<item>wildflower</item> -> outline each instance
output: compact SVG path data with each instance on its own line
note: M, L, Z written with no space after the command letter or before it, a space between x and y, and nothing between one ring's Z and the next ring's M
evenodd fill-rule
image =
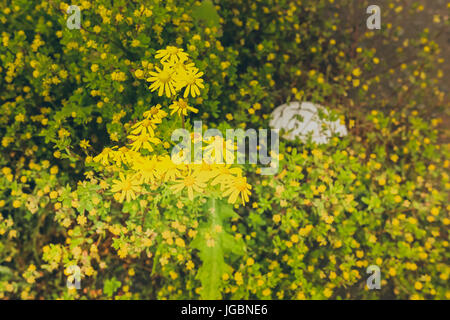
M180 174L178 167L171 159L170 156L166 155L160 159L159 165L157 169L158 171L159 169L159 174L164 176L163 177L164 181L175 181L175 180Z
M91 147L90 144L91 143L87 140L84 139L80 141L80 146L82 149L86 149L90 147Z
M77 220L78 224L82 226L86 224L87 220L87 218L83 215L79 215L77 218Z
M173 46L167 46L166 49L162 49L157 51L157 53L155 57L157 59L161 59L161 62L167 62L170 64L174 64L174 63L179 61L183 62L187 60L188 58L188 54L182 51L184 50Z
M152 92L158 90L158 95L161 96L165 93L167 97L171 97L171 96L176 94L175 86L176 82L173 76L174 72L168 65L163 67L163 70L155 66L157 72L149 72L150 76L147 81L152 83L149 88Z
M199 192L197 193L202 193L204 188L206 188L205 179L206 181L205 177L197 172L193 172L182 178L181 180L177 180L175 185L171 186L171 190L175 193L179 193L180 192L185 188L186 188L188 192L188 196L190 200L193 200L194 196L194 191Z
M135 76L139 79L140 79L144 76L144 72L140 69L137 69L135 72Z
M243 283L243 277L241 272L236 272L234 278L237 284L238 285L242 285Z
M93 158L94 162L98 162L105 166L109 164L109 159L110 159L114 157L114 150L112 150L118 147L115 147L111 148L104 148L100 154Z
M179 99L178 101L173 102L173 104L168 107L172 110L171 115L175 114L173 113L178 113L178 116L181 116L181 114L185 116L187 116L188 112L188 110L192 112L197 113L198 111L199 110L195 108L188 105L183 99Z
M332 297L330 296L334 293L333 292L330 288L325 288L325 291L324 289L323 293L326 298Z
M223 187L224 186L232 182L233 178L236 176L240 176L242 175L242 171L241 169L237 167L231 168L231 165L215 165L217 166L213 166L212 175L214 178L211 183L212 187L220 183Z
M352 73L355 77L359 77L361 74L362 73L360 68L355 68Z
M222 164L224 159L225 154L225 162L228 164L233 163L235 158L234 153L235 147L234 143L230 140L226 141L223 137L219 136L215 136L210 138L206 141L209 145L204 148L204 152L203 156L206 160L205 161L210 164L214 163L217 164Z
M126 176L121 172L118 179L113 180L113 185L111 189L112 192L116 193L117 196L115 196L119 202L123 202L125 198L128 203L132 199L136 199L136 193L140 191L139 182L135 177L130 175Z
M131 150L135 151L139 151L142 147L143 148L151 152L154 150L151 144L151 143L157 145L161 143L161 140L148 134L142 134L138 135L130 135L126 137L129 139L134 141L130 144L131 146Z
M186 269L188 270L192 270L195 266L195 265L190 259L186 264Z
M148 157L143 157L139 159L134 163L133 168L135 170L139 173L138 174L141 178L140 182L143 183L154 183L158 177L158 173L157 172L156 167L158 163L155 155L152 158Z
M423 287L422 283L418 281L416 281L414 285L415 289L417 290L421 290Z
M228 191L227 189L223 194L224 197L229 196L228 201L228 202L233 204L236 203L237 197L240 195L242 202L243 206L244 205L246 204L244 203L249 201L249 195L251 195L250 188L251 190L251 185L247 183L247 178L245 177L237 177L233 179L233 181L227 187Z
M187 98L190 93L193 98L201 94L199 88L204 88L203 79L199 78L203 75L203 72L199 72L197 68L193 68L180 75L179 75L177 83L177 89L181 89L185 87L186 88L182 97Z
M262 294L264 295L262 296L269 296L271 294L271 290L269 288L265 288L267 289L263 290Z
M157 106L152 106L149 110L143 113L143 116L148 119L161 120L168 115L167 114L164 110L160 109L163 107L159 104L155 105Z
M153 137L154 135L154 129L156 129L156 123L158 122L152 119L145 119L139 122L138 122L132 126L131 134L136 135L144 134L145 135L147 134Z

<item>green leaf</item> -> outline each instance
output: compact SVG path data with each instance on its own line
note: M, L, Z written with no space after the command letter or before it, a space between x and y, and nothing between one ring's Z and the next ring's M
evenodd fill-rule
M121 284L122 285L120 281L118 281L114 276L113 278L106 280L104 284L104 288L103 290L105 294L107 294L108 297L112 297L116 290L120 288Z
M243 241L239 241L229 233L227 232L226 221L233 217L237 217L237 215L229 204L215 199L210 199L205 206L205 210L209 218L207 222L200 226L198 234L191 245L200 251L199 256L203 264L199 269L196 278L199 279L202 285L201 295L201 299L222 299L221 293L222 275L225 273L230 273L232 269L225 261L226 255L231 253L241 255L244 253L245 249Z

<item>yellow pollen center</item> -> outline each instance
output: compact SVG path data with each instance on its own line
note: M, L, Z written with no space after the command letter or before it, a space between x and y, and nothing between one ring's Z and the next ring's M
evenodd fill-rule
M195 182L195 179L194 178L189 176L190 177L186 177L184 180L185 187L186 186L193 186Z
M192 74L191 74L187 76L186 79L186 83L191 85L194 84L195 84L196 79L194 75Z
M123 185L123 190L126 191L131 190L132 186L131 182L127 181L128 182L124 182Z
M187 107L186 101L185 103L183 100L180 100L178 103L178 105L180 109L186 109Z
M164 70L158 75L160 81L164 83L170 82L168 81L172 78L171 77L170 73Z

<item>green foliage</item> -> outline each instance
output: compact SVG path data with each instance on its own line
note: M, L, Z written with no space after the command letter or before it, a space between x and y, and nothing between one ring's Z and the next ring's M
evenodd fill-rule
M217 12L217 11L213 4L211 0L203 0L200 5L193 10L192 14L193 18L200 20L204 20L206 24L210 27L215 27L220 30L220 17Z
M226 230L229 223L230 218L237 218L238 216L233 210L231 206L227 204L211 198L205 205L204 212L208 213L209 217L208 221L199 227L199 231L196 237L190 245L199 250L199 256L202 261L202 266L198 269L197 279L201 281L202 287L200 295L204 299L222 299L221 288L223 274L228 274L232 272L232 268L226 263L225 259L230 253L241 256L243 255L245 246L244 242L236 239L230 234L230 230Z
M68 4L59 0L45 1L12 0L0 2L0 269L0 299L196 299L200 298L249 299L372 299L379 298L424 299L449 299L448 234L449 151L446 118L450 109L445 93L448 89L444 71L448 64L439 37L449 28L448 7L433 11L436 5L422 1L386 1L382 8L382 30L365 30L366 8L371 2L347 0L237 0L209 1L179 0L111 1L80 1L82 30L69 30L66 26ZM250 202L245 208L232 208L208 194L193 200L164 191L149 190L139 199L121 203L116 200L107 182L111 175L92 159L104 148L126 144L128 131L152 105L160 104L168 112L166 100L149 91L145 75L157 64L156 51L169 45L183 48L204 74L205 89L190 103L200 111L184 123L189 129L194 119L216 128L267 128L272 109L286 101L303 100L324 104L337 113L349 129L349 136L324 145L281 141L280 171L275 177L262 177L255 166L245 166L249 183L253 186ZM367 265L380 265L382 276L382 290L369 292L365 287ZM80 266L82 291L66 290L67 268L74 265ZM159 127L165 137L182 124L177 117ZM430 22L418 30L407 23L421 20Z

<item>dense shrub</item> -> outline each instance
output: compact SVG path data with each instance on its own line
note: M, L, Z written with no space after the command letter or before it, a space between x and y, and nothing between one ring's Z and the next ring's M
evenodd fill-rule
M407 24L428 13L426 1L384 1L381 5L383 29L370 31L365 28L367 1L300 0L220 1L144 1L140 4L128 1L81 1L81 30L69 30L66 26L68 4L58 1L11 1L0 3L1 58L0 97L0 298L169 298L256 298L260 299L345 298L449 298L448 279L448 166L449 146L442 141L441 115L448 111L443 68L445 64L437 39L448 26L448 18L435 11L432 25L411 34ZM186 100L199 111L188 116L167 115L158 130L158 157L171 149L170 131L183 125L190 130L193 119L202 119L209 128L267 127L271 110L287 100L309 100L335 108L351 131L347 138L334 138L329 145L281 141L279 173L274 177L262 177L255 166L242 166L253 192L246 206L231 206L220 191L199 192L193 200L186 192L175 196L169 185L149 183L133 197L122 199L114 187L130 169L124 161L101 162L106 148L128 146L132 129L147 117L143 113L160 104L167 114L173 99L149 90L151 73L161 64L156 52L171 45L183 49L203 75L204 86L199 95ZM382 268L382 291L365 290L366 266L374 264ZM65 282L71 265L79 265L82 273L81 290L67 290Z

